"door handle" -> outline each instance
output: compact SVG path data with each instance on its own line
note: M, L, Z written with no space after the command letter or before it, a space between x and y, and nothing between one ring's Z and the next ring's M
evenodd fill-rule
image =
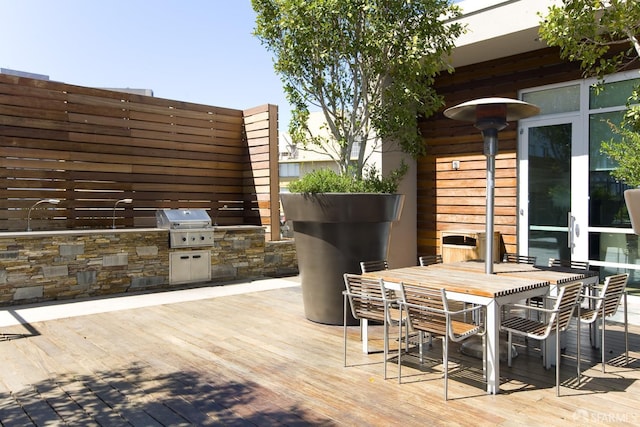
M568 212L568 248L572 250L573 250L574 246L575 246L574 241L574 231L576 230L577 224L575 224L575 217L573 217L571 212Z

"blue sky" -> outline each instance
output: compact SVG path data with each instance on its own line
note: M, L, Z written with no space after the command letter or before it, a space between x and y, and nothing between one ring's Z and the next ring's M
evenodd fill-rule
M290 115L280 80L273 71L272 57L252 34L256 17L249 0L0 0L2 20L0 27L0 67L47 75L53 80L88 87L123 87L153 89L154 96L230 108L245 109L268 103L279 105L281 131L285 131Z

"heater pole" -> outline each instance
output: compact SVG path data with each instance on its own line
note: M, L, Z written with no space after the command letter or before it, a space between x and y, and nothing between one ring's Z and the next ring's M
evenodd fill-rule
M495 158L497 154L498 128L489 128L482 130L484 142L484 153L486 157L486 215L485 250L485 274L493 274L494 228L494 210L495 188Z

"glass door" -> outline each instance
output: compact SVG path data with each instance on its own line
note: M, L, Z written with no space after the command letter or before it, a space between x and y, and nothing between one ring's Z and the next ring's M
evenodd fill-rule
M538 265L547 265L549 258L588 260L588 144L581 135L577 116L562 118L524 121L520 124L519 199L519 254L536 256Z

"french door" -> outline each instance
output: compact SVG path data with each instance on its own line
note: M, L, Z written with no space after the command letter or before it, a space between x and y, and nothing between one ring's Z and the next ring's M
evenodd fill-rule
M546 266L549 258L588 260L588 189L589 185L588 140L582 135L577 114L566 117L521 120L519 131L519 196L518 249L520 253L537 257L537 264Z

